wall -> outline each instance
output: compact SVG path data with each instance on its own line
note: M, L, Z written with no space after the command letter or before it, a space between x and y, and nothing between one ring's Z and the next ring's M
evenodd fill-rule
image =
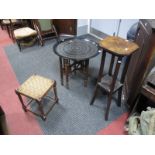
M117 34L118 31L119 33L118 32L118 36L123 37L121 38L126 38L127 33L129 29L134 23L138 22L138 19L122 19L120 25L120 27L119 32L118 29L120 20L121 19L92 19L90 23L91 23L90 28L90 32L100 37L104 36L101 34L103 33L104 35L104 33L109 35L113 35L114 33Z
M119 32L119 36L123 38L126 38L127 34L128 31L133 24L139 21L138 19L125 19L121 20L121 22Z
M86 25L88 25L88 19L78 19L77 24L78 22L77 26L78 24L78 27Z
M94 29L109 35L113 35L113 32L114 34L117 30L118 22L120 20L116 19L92 19L91 22L91 30Z
M82 35L88 33L88 24L89 20L87 19L78 19L77 24L77 35Z

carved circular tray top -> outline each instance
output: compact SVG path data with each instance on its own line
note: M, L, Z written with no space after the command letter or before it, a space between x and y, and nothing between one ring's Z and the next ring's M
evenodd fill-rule
M98 45L94 42L91 41L87 39L79 39L75 38L73 39L69 39L68 41L68 39L56 45L54 49L56 54L62 57L75 60L83 60L91 58L97 55L98 55L99 51L98 53Z

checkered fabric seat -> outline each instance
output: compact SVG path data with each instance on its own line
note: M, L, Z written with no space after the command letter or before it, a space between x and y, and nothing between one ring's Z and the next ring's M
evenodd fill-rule
M27 111L27 110L37 115L41 116L43 120L45 120L47 115L53 107L54 104L58 102L58 99L56 91L56 82L55 80L51 80L47 78L37 75L33 75L29 78L17 89L15 91L18 96L24 110ZM46 114L45 115L43 108L43 104L42 100L51 89L53 90L54 98L50 97L52 100L52 108L51 106ZM31 108L29 106L33 99L34 100L35 100L39 107L41 115L31 110ZM21 95L25 96L31 99L29 103L26 105L23 101Z

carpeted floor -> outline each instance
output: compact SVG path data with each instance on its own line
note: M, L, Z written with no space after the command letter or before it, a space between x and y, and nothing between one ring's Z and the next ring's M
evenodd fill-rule
M5 113L5 118L7 126L7 131L8 129L7 133L13 135L34 135L43 134L42 130L38 122L35 118L35 116L29 113L26 113L22 110L21 105L14 91L19 85L18 80L17 82L16 76L13 70L12 71L12 67L9 62L5 52L4 51L4 46L7 46L12 44L12 40L9 37L5 30L2 31L0 28L0 68L1 72L0 81L0 105L3 109ZM4 131L5 132L6 134L6 131Z
M48 78L55 79L57 82L57 87L59 99L59 104L57 104L49 114L47 119L44 123L39 117L36 117L45 135L46 134L80 134L95 134L99 131L104 128L120 116L126 111L124 107L120 108L116 106L114 98L110 112L109 121L104 121L104 109L106 106L106 96L100 94L96 100L94 105L90 107L89 103L93 92L100 63L100 55L90 60L90 71L89 69L90 76L88 85L87 89L83 87L83 77L79 74L71 76L69 81L70 86L69 90L60 84L59 65L59 61L58 56L54 54L53 50L53 46L56 41L54 40L50 40L45 42L45 46L41 47L37 45L35 46L23 49L20 53L16 44L5 47L5 51L12 66L17 78L20 83L24 82L28 77L35 73L44 76ZM90 35L86 35L82 36L93 40L97 40ZM106 60L107 67L108 65L110 56Z

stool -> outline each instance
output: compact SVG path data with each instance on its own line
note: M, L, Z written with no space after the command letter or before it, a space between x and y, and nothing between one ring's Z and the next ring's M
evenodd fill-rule
M22 107L25 112L28 111L29 111L36 115L41 117L44 120L46 120L46 117L48 114L52 109L57 102L58 104L58 100L56 88L56 81L48 79L44 77L37 75L33 75L25 81L19 88L15 90L16 94L17 94L20 101L22 105ZM53 104L50 106L49 110L45 113L43 109L43 104L42 100L52 88L54 96L53 97L47 96L48 97L51 99ZM30 109L30 104L31 104L33 100L37 103L39 108L40 114L35 112ZM22 95L29 98L31 100L26 104L24 103L21 95Z
M91 100L90 105L92 105L97 95L98 89L98 88L102 88L108 95L107 105L106 110L105 116L105 120L108 120L109 112L112 98L113 92L114 94L117 90L118 92L118 106L121 106L121 101L123 82L124 84L125 77L130 60L132 53L133 53L138 49L138 45L134 43L116 36L109 36L102 40L101 40L99 44L102 49L101 65L100 66L97 83L95 89L93 96ZM112 55L110 64L108 74L107 74L103 76L103 72L106 54L106 52L110 53ZM122 62L123 57L124 57L127 56L126 61L123 68L122 73L120 80L117 79L117 78L119 71L120 66ZM115 67L114 69L115 60L117 58Z

